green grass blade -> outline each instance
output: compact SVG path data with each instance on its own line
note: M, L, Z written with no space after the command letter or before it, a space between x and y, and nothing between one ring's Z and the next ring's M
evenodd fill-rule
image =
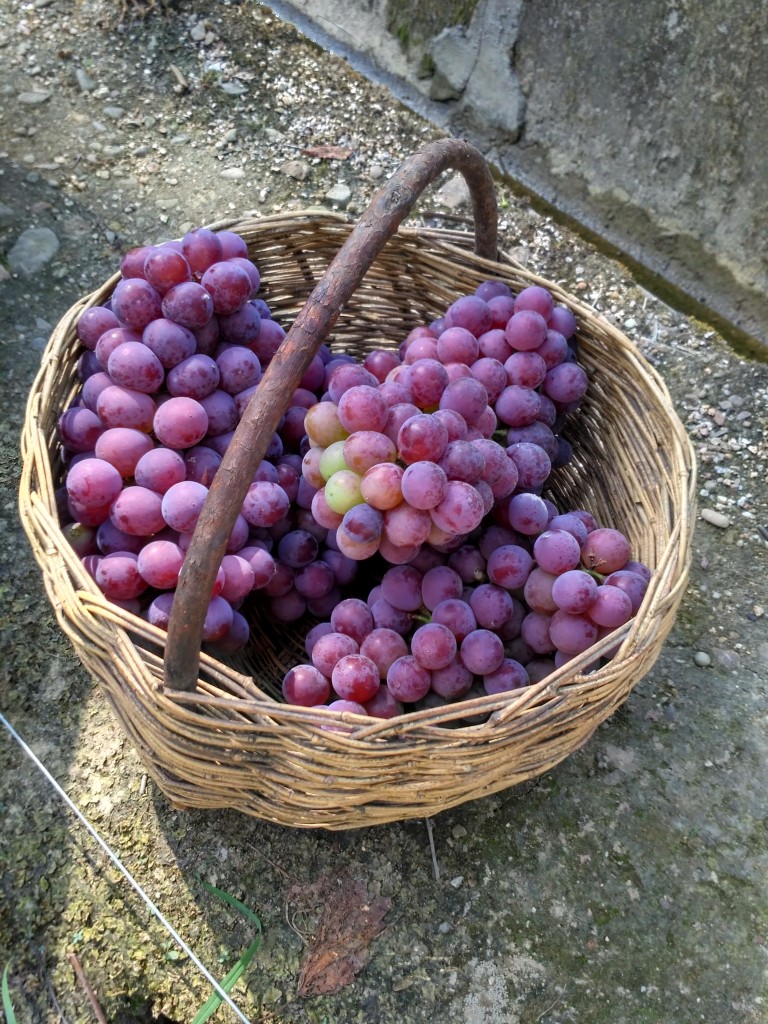
M243 974L258 950L260 945L262 928L260 920L255 913L234 897L202 880L203 887L208 891L244 914L256 927L257 935L235 964L220 983L222 989L228 994ZM205 1024L218 1009L222 1002L221 996L215 991L197 1012L191 1024Z
M2 978L2 998L3 1008L6 1018L7 1024L17 1024L17 1020L10 997L10 993L8 983L8 972L10 963L6 963Z

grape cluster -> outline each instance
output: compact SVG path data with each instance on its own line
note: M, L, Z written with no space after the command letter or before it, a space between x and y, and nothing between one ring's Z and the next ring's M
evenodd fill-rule
M199 228L178 240L128 251L121 263L121 278L107 304L86 309L77 322L77 335L84 349L77 368L82 385L72 405L59 417L58 428L67 477L59 496L66 533L93 578L108 599L166 629L183 560L210 485L246 405L285 334L264 301L254 297L260 286L260 273L249 259L246 242L236 233ZM251 591L262 591L279 605L281 590L277 561L263 536L303 494L300 457L275 434L234 525L206 615L202 639L224 653L238 650L249 640L249 624L238 610ZM280 555L297 567L310 562L306 549L317 550L316 540L297 529L281 540Z
M252 595L276 624L309 621L305 638L306 662L292 667L282 682L284 700L306 707L325 706L383 718L463 699L515 690L538 681L631 619L643 600L651 572L633 559L628 538L579 508L562 513L542 494L552 471L570 461L570 447L560 434L567 416L577 410L587 388L587 375L577 361L576 318L536 284L513 295L506 283L490 280L455 301L440 319L412 330L397 349L374 349L361 361L321 345L292 397L244 499L219 570L202 639L215 654L232 654L248 643L249 627L241 606ZM175 241L131 250L121 262L121 278L108 304L87 309L79 319L81 390L58 421L66 477L60 504L65 533L107 598L167 630L179 573L211 481L261 376L286 334L258 294L261 278L238 234L200 228Z
M553 467L565 464L571 455L568 444L557 435L565 416L577 407L587 388L586 373L575 361L574 316L564 307L556 307L548 290L538 286L527 287L514 299L504 282L488 281L475 294L457 299L438 322L412 330L397 352L376 349L361 362L336 366L327 376L327 390L319 403L306 411L304 423L308 448L303 456L303 477L316 491L312 508L317 521L335 531L339 549L354 560L365 560L378 552L390 564L407 564L425 543L445 552L471 534L496 505L517 491L540 493Z
M352 597L339 602L328 619L310 628L304 645L309 661L290 670L283 681L283 695L288 702L309 706L331 702L331 706L377 717L393 717L408 708L434 707L457 700L519 689L542 679L630 620L642 603L651 574L645 565L631 560L628 539L617 530L599 527L591 515L580 508L561 515L549 500L522 491L506 504L510 526L487 521L471 540L446 555L427 545L407 564L388 567L364 600Z

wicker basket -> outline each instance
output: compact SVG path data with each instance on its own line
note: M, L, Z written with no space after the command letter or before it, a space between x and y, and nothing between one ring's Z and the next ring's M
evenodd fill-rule
M280 683L289 666L305 660L302 631L273 624L253 611L251 644L228 664L202 653L191 689L170 688L164 679L166 634L104 600L65 538L57 516L55 492L63 477L56 432L56 417L78 391L76 321L86 307L105 302L118 281L117 275L74 305L55 328L30 395L22 439L21 516L57 617L86 669L97 679L153 779L175 807L232 809L289 826L345 829L428 815L501 790L549 770L584 744L655 662L685 590L690 559L695 473L692 449L661 379L622 333L552 283L538 278L502 254L497 262L473 254L471 236L461 232L399 228L347 300L330 337L332 349L359 354L384 345L396 346L410 329L440 316L451 302L491 276L505 280L515 292L532 283L545 285L577 317L580 361L589 375L589 392L565 434L574 446L574 461L553 473L548 494L561 507L587 507L603 525L619 527L632 540L633 556L655 568L642 608L633 621L541 682L520 690L382 721L286 705L280 700ZM264 294L277 320L292 323L354 229L343 216L309 211L282 216L228 221L213 226L238 231L263 275ZM601 669L586 671L596 654L616 645L621 649ZM449 141L438 168L458 166ZM467 714L481 715L482 724L459 725ZM408 195L399 220L416 197Z

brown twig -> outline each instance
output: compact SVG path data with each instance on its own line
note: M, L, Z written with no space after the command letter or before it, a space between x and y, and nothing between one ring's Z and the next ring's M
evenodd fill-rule
M73 953L69 953L68 958L74 969L78 980L90 1003L99 1024L108 1024L94 992L85 974L77 956Z

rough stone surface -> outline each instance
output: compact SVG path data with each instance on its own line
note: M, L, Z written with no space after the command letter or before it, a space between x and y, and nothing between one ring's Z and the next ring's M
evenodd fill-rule
M59 240L54 231L47 227L38 227L25 229L19 236L8 253L7 259L9 268L12 272L21 274L25 276L32 276L55 256L59 248Z
M426 823L414 821L347 833L291 830L226 811L184 812L170 808L59 626L18 518L19 436L28 392L41 361L40 343L73 303L112 277L123 251L249 211L268 214L318 207L341 175L338 161L308 158L298 179L280 171L303 150L327 144L352 150L342 165L353 217L358 217L379 181L438 130L272 15L264 5L182 0L170 5L8 1L0 7L0 95L14 95L33 51L52 98L39 108L0 103L0 266L23 230L46 226L60 239L60 251L31 278L0 275L4 327L0 337L0 537L0 709L206 966L223 978L254 937L249 921L203 888L208 881L245 902L263 921L263 944L232 994L253 1024L369 1024L373 1022L488 1024L765 1024L768 875L766 767L768 552L768 367L736 355L716 332L665 304L616 261L535 208L523 193L500 183L501 245L533 273L556 283L623 330L660 374L697 451L701 503L730 519L727 529L700 523L694 540L691 575L678 618L657 664L578 753L530 783L440 814L431 823L437 878ZM10 994L21 1022L96 1019L67 957L75 952L111 1024L187 1024L210 994L209 985L4 729L0 727L0 967L9 962ZM371 959L353 982L333 996L298 997L302 961L323 909L311 902L312 883L327 875L362 880L372 898L390 900L385 931L370 944ZM462 226L466 209L438 218L428 194L408 223ZM81 92L64 51L70 48L98 83L95 95ZM233 98L215 87L221 75L248 75L249 93ZM103 118L106 104L126 109L119 122ZM223 168L244 166L245 179L221 178ZM169 69L171 62L183 72L188 92Z
M619 24L612 0L593 0L565 13L558 0L529 3L481 0L471 10L426 0L410 18L394 0L290 0L281 6L314 20L317 27L398 78L406 99L422 109L429 100L443 101L425 109L431 118L494 147L498 167L623 251L683 293L697 316L722 317L755 337L743 343L765 345L768 332L768 234L762 211L768 208L768 169L761 141L768 133L768 72L759 35L753 32L751 0L718 0L714 3L656 0L622 10ZM362 22L365 30L352 34L346 26Z

